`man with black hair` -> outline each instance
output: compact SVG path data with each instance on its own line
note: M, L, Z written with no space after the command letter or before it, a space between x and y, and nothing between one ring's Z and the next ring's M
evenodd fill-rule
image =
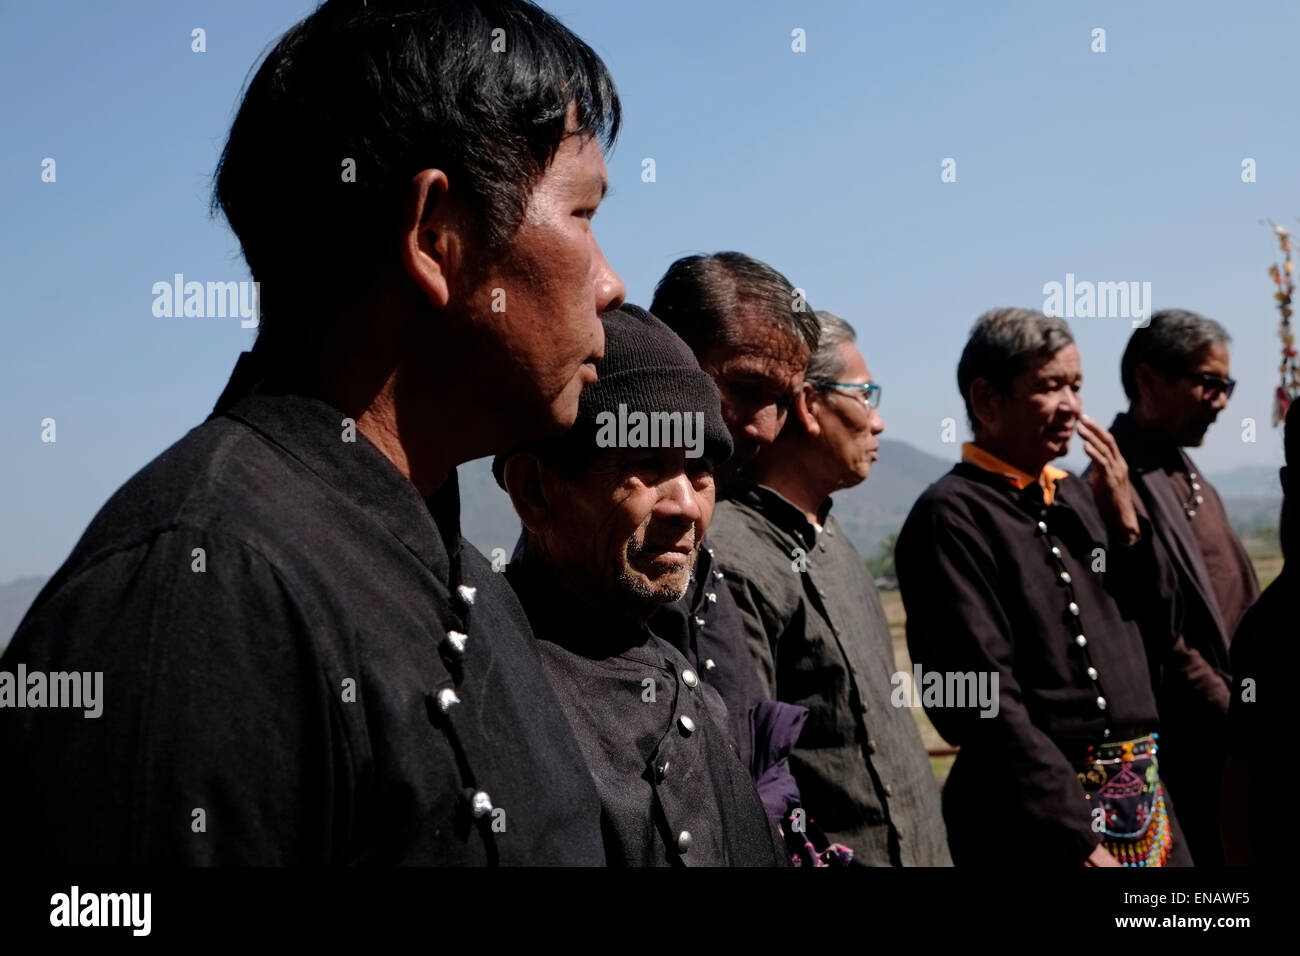
M330 0L279 39L249 84L221 159L214 196L240 241L265 307L256 347L242 359L212 415L118 490L31 607L2 661L6 670L104 672L101 719L42 709L0 709L0 750L9 762L0 819L10 864L600 864L599 799L570 726L545 676L525 617L508 585L460 535L457 464L570 427L604 344L599 315L625 295L592 235L590 221L607 187L603 152L617 133L621 109L610 75L593 50L542 10L518 0Z
M1128 465L1138 504L1176 568L1186 609L1181 634L1167 663L1154 669L1161 720L1161 770L1179 804L1179 818L1198 866L1223 866L1219 829L1221 777L1231 688L1230 643L1239 621L1260 592L1252 563L1233 530L1219 495L1184 449L1201 445L1207 431L1227 405L1236 382L1230 377L1227 331L1218 322L1186 310L1163 310L1152 315L1149 324L1134 331L1121 360L1121 379L1131 407L1116 417L1111 430Z
M730 459L718 469L719 498L727 494L726 482L775 440L802 384L805 365L817 341L818 325L802 294L775 268L741 252L723 252L683 257L671 264L657 286L650 311L683 339L719 389L722 413L735 449ZM656 615L657 628L720 693L729 711L735 741L745 762L768 749L763 740L765 725L755 717L765 698L749 658L743 622L717 563L713 547L704 544L690 589L682 599L664 607ZM769 809L779 816L796 803L797 788L789 774L783 783L764 788Z

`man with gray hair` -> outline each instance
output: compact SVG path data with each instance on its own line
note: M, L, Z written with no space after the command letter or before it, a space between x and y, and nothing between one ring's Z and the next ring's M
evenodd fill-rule
M876 587L861 558L831 514L832 493L866 480L879 451L881 386L874 382L848 323L829 312L816 312L820 334L788 421L771 447L757 455L750 479L733 480L728 499L718 504L711 533L728 584L740 610L754 662L765 692L779 700L808 707L810 717L789 760L805 804L828 841L851 848L854 864L866 866L947 865L951 862L933 773L911 711L890 706L892 675L896 670L888 624Z
M961 748L944 789L943 805L954 862L960 865L1159 866L1190 862L1156 763L1158 709L1149 677L1145 643L1170 647L1178 631L1176 578L1149 525L1134 506L1125 463L1112 436L1080 409L1080 357L1065 322L1031 310L1004 308L987 311L976 323L958 365L958 381L974 433L960 463L922 494L897 539L896 564L907 616L908 643L914 665L943 675L974 673L996 676L1000 701L993 712L927 695L923 705L940 734ZM1087 482L1049 464L1066 453L1076 428L1093 463Z
M1116 417L1111 430L1129 466L1138 509L1150 518L1154 531L1174 563L1186 609L1183 629L1170 661L1155 670L1162 727L1161 768L1179 802L1179 815L1198 866L1224 865L1219 831L1221 772L1227 749L1226 730L1231 688L1230 641L1239 621L1260 593L1255 571L1229 520L1219 496L1184 449L1202 445L1207 430L1230 400L1235 383L1229 375L1228 333L1218 322L1186 310L1164 310L1152 315L1149 325L1134 331L1121 361L1121 379L1131 407Z

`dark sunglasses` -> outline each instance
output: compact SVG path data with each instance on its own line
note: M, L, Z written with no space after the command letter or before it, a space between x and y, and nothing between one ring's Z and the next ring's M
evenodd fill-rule
M1214 375L1199 373L1185 373L1184 378L1199 382L1204 391L1204 398L1213 400L1222 392L1228 399L1232 396L1237 380L1230 378L1225 379Z

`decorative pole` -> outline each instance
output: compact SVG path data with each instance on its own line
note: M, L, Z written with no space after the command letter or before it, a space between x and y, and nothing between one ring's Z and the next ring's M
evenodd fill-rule
M1285 417L1288 407L1300 394L1300 369L1291 322L1292 310L1291 305L1294 288L1293 277L1292 243L1288 229L1268 220L1278 238L1283 256L1281 264L1270 264L1269 273L1277 287L1274 297L1277 303L1281 317L1278 329L1278 336L1282 344L1282 360L1279 366L1280 382L1276 390L1271 423L1276 427Z

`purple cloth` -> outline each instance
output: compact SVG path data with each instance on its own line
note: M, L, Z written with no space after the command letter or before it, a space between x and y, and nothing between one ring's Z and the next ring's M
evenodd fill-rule
M801 797L796 781L789 770L787 758L793 749L810 712L806 707L773 700L760 700L751 707L749 715L753 748L750 770L761 800L769 815L779 823L783 823L791 810L800 805Z

